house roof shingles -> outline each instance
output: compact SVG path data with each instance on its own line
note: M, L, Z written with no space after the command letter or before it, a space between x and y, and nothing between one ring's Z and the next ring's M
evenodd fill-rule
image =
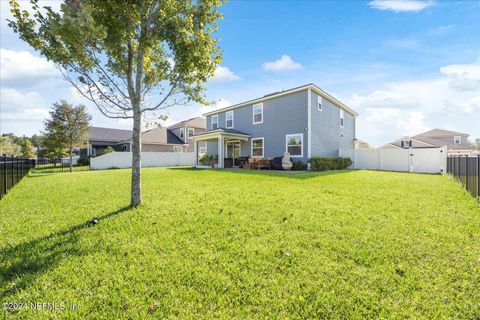
M168 127L167 129L173 129L186 126L189 127L194 128L205 129L206 127L206 122L205 118L201 117L197 117L189 119L188 119L175 124Z
M119 142L132 139L132 130L127 130L110 128L98 127L89 127L89 140L98 141L104 141Z
M146 131L142 133L142 143L149 144L177 144L182 145L185 143L172 132L166 128L162 127L158 127L153 129Z
M415 136L413 136L413 138L422 137L426 137L431 138L449 136L456 136L454 135L461 136L469 136L469 134L453 131L435 128L435 129L430 130L419 134Z

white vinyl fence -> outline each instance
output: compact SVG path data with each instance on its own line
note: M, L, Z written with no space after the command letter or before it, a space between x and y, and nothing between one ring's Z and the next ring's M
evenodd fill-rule
M192 152L141 152L141 163L142 167L155 167L178 166L193 166L195 154ZM97 157L91 158L90 163L91 170L98 170L114 168L130 168L132 161L132 152L112 152Z
M366 150L362 149L352 150L340 150L340 156L352 158L353 162L352 167L356 169L369 169L374 170L397 171L423 173L446 173L447 147L440 148L410 149L386 149Z

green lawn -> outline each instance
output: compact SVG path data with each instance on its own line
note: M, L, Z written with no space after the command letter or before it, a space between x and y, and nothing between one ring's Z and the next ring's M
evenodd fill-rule
M287 174L260 172L151 168L143 170L144 205L137 209L129 209L129 170L119 170L30 175L19 183L0 203L0 302L52 302L78 305L78 309L58 311L40 310L1 311L6 318L144 319L149 318L240 318L329 318L333 319L396 318L451 318L478 319L480 315L480 209L475 200L447 176L367 171L349 171ZM85 222L95 216L102 217L98 226L86 227Z

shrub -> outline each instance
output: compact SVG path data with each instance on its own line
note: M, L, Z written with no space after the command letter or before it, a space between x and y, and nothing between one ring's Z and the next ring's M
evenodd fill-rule
M213 155L209 155L205 154L199 159L199 163L203 165L204 164L210 161L213 161L214 159Z
M352 162L350 158L337 157L333 158L313 157L308 160L308 162L311 166L311 170L315 171L332 170L338 170L345 169L352 164Z
M104 150L103 154L105 154L113 152L114 150L111 146L107 146Z
M306 166L300 161L293 161L292 164L293 162L292 170L295 171L301 171L306 169Z
M90 158L87 156L83 156L78 159L77 164L79 166L89 166L90 164Z

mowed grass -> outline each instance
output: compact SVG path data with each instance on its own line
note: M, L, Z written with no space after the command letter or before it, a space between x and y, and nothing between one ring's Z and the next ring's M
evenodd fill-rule
M185 168L150 168L143 170L144 205L136 209L128 208L130 170L120 170L32 175L24 179L0 203L0 302L64 304L66 310L35 310L1 311L6 318L49 319L57 318L102 319L194 318L241 319L309 318L314 319L414 318L418 319L451 318L476 319L480 318L480 209L475 200L447 176L367 171L345 171L322 173L285 173L207 170L196 170ZM85 222L96 216L102 218L98 226L86 227ZM73 302L78 308L70 310Z

